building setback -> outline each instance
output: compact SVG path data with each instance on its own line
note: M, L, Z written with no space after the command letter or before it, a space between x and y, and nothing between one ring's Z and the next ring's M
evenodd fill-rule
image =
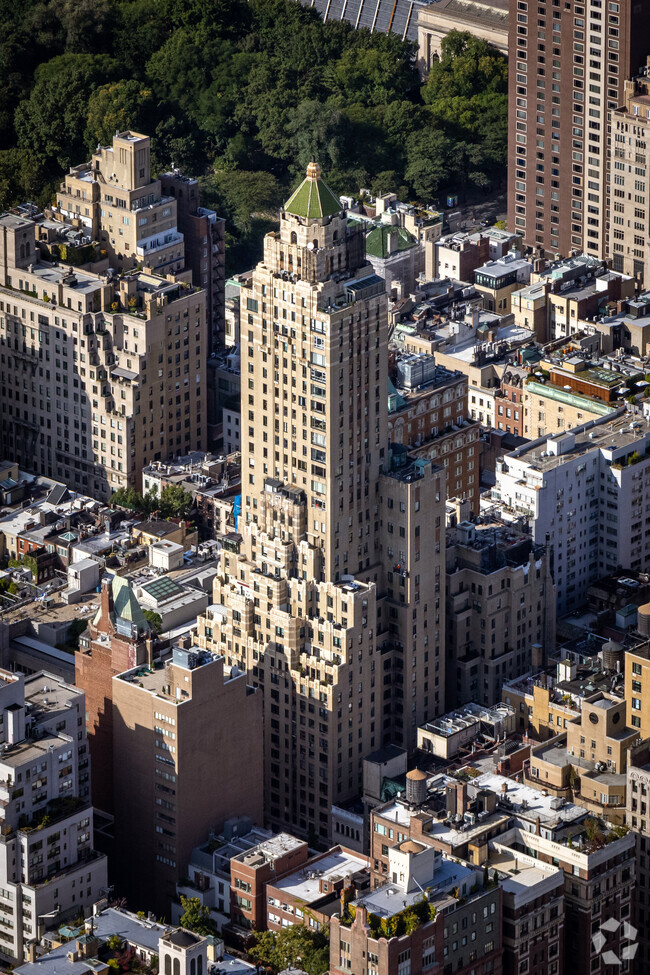
M596 257L608 256L611 249L611 216L608 205L608 184L611 161L610 119L612 111L623 104L624 84L645 62L650 31L650 5L624 0L614 3L547 0L536 4L521 0L511 6L509 35L508 216L509 227L522 233L526 244L550 254L568 255L576 249Z

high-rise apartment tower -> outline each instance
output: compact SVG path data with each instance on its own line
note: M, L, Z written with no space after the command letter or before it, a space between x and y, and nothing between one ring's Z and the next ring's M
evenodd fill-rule
M388 448L387 301L383 282L365 260L363 231L348 223L339 200L322 180L319 165L311 163L306 178L284 206L279 230L266 236L264 258L241 293L242 397L242 496L241 541L224 547L212 606L199 622L199 644L224 654L228 665L246 669L252 683L265 689L266 815L271 824L329 839L331 805L358 794L363 756L387 741L414 747L417 724L444 707L444 665L439 646L444 627L444 472L427 460L410 460L406 447Z
M609 255L611 234L608 189L612 151L611 112L623 103L624 82L638 73L650 46L650 3L627 0L537 0L512 0L510 9L508 171L508 220L510 228L523 234L526 244L566 256L576 249L598 258Z

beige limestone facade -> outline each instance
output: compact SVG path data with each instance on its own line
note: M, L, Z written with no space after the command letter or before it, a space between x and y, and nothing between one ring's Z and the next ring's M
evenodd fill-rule
M57 477L78 490L102 500L121 487L140 487L142 467L155 460L168 459L203 447L205 439L206 333L205 292L192 287L183 276L166 276L135 270L113 277L39 260L34 221L10 213L0 216L0 396L4 421L0 429L0 453L16 461L22 469Z
M387 300L383 282L364 259L363 230L348 224L339 202L321 179L319 166L310 164L307 177L282 210L280 229L265 238L264 256L241 295L251 319L242 328L242 508L239 551L221 552L212 605L199 621L198 643L225 655L227 665L244 669L265 695L266 818L274 826L326 841L331 834L331 806L359 794L363 757L387 741L414 747L418 723L444 709L444 471L427 460L410 460L404 448L388 451Z

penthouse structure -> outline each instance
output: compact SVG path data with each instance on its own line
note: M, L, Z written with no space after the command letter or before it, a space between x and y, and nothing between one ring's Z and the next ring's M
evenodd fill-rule
M565 613L569 606L584 599L589 586L595 579L623 566L636 570L646 566L650 557L644 532L647 489L646 473L649 469L650 423L621 410L562 434L532 441L497 461L496 484L490 496L505 519L523 515L528 518L535 543L550 545L553 578L557 589L559 614Z
M112 264L123 270L140 263L163 275L180 271L185 265L184 238L178 227L177 199L171 194L162 195L161 180L151 178L150 137L126 130L115 135L111 146L99 146L89 162L71 168L57 192L55 214L88 230L88 240L100 241Z
M0 772L2 823L0 829L0 917L0 952L6 961L24 961L30 942L41 941L46 920L52 925L90 912L107 884L107 858L93 849L93 810L90 804L90 769L84 725L84 692L47 672L40 672L29 677L4 672L0 673L0 706L2 710Z
M204 406L206 373L205 293L190 286L185 279L133 270L119 279L40 261L36 249L34 221L10 213L0 217L0 395L6 420L0 432L0 452L18 462L21 469L59 476L70 486L102 500L121 487L139 487L143 465L203 447L207 418Z
M266 236L264 258L241 293L253 321L242 332L245 385L242 390L242 512L236 549L221 552L213 605L199 621L198 643L223 653L227 664L245 670L265 694L267 816L274 827L327 840L331 831L331 806L358 795L363 757L387 741L413 748L419 722L444 709L444 608L443 577L445 474L428 459L410 459L404 447L389 448L386 296L383 283L363 257L363 229L348 223L339 201L323 181L317 164L311 163L305 179L284 206L279 230Z

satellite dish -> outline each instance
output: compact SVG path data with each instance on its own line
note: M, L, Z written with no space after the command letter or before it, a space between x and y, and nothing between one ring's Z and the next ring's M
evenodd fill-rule
M314 245L313 242L309 242L307 245L307 249L311 251L315 250L314 249Z

